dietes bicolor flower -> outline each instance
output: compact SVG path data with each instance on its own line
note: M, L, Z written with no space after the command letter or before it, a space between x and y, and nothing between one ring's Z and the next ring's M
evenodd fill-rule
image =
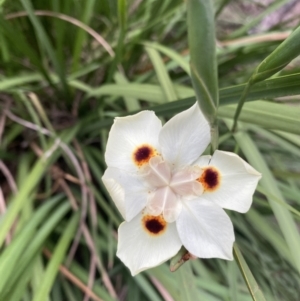
M202 258L219 258L232 260L232 250L234 239L234 232L232 223L224 209L229 209L244 213L250 208L254 191L261 176L257 171L236 154L217 150L212 156L201 156L210 141L210 127L196 103L191 108L176 115L163 126L157 116L151 111L143 111L132 116L116 118L109 134L105 156L106 163L108 167L102 179L112 199L125 220L120 226L118 232L118 241L117 256L121 259L134 275L144 270L158 265L173 257L178 252L182 245L194 256Z

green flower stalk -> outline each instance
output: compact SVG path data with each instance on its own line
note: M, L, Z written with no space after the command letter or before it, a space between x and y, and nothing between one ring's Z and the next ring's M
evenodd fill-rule
M218 140L217 115L218 103L218 84L217 67L215 45L215 28L213 4L211 0L187 0L188 35L190 54L190 60L192 82L200 108L211 127L212 145L213 152L217 148Z

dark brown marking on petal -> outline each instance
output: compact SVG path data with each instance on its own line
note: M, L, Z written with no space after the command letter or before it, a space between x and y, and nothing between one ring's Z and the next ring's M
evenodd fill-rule
M221 175L219 171L216 168L212 167L205 167L207 168L203 168L203 172L199 178L197 180L203 185L204 191L211 192L216 190L219 188L221 180Z
M164 233L167 227L167 223L161 215L159 216L145 215L144 217L143 215L142 222L143 226L147 233L153 236L158 236Z
M140 167L141 166L147 163L151 158L152 157L156 155L156 151L152 146L144 144L135 149L133 153L133 160L136 165Z

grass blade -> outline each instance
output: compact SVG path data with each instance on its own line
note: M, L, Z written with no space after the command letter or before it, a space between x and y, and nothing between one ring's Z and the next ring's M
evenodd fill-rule
M266 301L266 300L256 281L251 272L244 258L237 245L235 243L234 248L234 254L235 260L236 260L241 272L253 300L254 301Z
M66 81L66 76L61 65L60 64L56 56L53 48L46 32L37 18L34 13L33 8L30 1L28 0L20 0L28 14L30 20L31 20L32 24L36 31L37 35L45 49L44 49L47 53L53 64L60 79L63 88L66 95L69 95L69 93Z
M169 101L177 100L178 98L174 89L172 82L166 69L164 63L159 54L155 49L148 47L145 48L150 58L156 72L159 82L161 85L164 92L165 98Z
M68 247L75 233L75 231L78 225L79 218L79 214L75 214L70 221L66 227L58 243L57 244L52 257L48 265L44 275L44 279L41 286L34 296L32 301L46 301L49 293L59 269L59 266L63 260L65 256Z

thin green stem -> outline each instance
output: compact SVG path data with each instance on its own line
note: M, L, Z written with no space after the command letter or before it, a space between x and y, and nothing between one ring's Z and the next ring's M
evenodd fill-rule
M219 139L219 131L217 122L215 122L211 127L211 155L213 154L216 149L218 149Z
M251 80L249 80L243 91L238 103L237 109L236 109L234 117L234 123L231 131L234 132L236 131L237 126L237 122L243 106L251 88L252 84Z

